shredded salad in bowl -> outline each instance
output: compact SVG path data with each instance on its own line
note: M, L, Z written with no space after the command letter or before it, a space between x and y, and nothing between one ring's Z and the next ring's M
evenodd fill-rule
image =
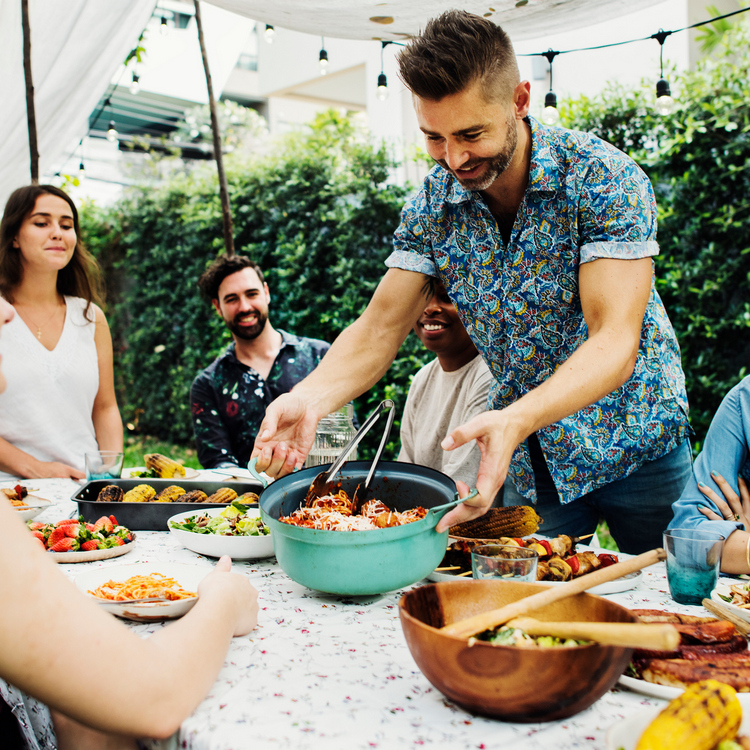
M235 500L219 513L214 515L208 513L196 514L178 521L170 521L171 528L183 531L201 534L213 534L223 536L265 536L270 534L270 530L257 515L249 515L247 512L250 507Z

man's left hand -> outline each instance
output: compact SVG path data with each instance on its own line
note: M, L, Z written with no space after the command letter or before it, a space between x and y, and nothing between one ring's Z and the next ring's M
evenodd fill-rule
M453 525L473 519L486 513L504 482L513 452L518 444L526 437L512 415L512 409L505 409L498 411L489 411L479 415L451 432L442 443L443 450L452 450L475 439L481 451L481 457L476 484L479 495L471 500L456 507L442 518L437 527L438 532L444 531ZM460 497L465 497L469 492L469 487L462 482L457 482Z

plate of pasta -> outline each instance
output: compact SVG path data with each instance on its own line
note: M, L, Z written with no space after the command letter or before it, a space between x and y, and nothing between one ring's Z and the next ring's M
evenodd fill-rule
M201 580L210 572L212 568L172 563L141 563L137 564L103 567L85 572L75 578L76 586L110 613L122 618L142 622L179 618L192 608L198 599L197 590Z

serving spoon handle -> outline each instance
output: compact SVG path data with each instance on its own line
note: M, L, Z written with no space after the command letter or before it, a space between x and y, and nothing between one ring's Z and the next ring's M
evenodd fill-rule
M656 548L633 558L614 564L579 577L556 587L549 587L545 590L496 609L444 626L441 630L447 634L462 637L468 637L503 624L512 619L554 602L579 593L598 585L637 571L666 559L666 551L662 548Z
M597 622L547 622L529 618L516 618L507 623L508 627L517 627L531 636L553 636L578 640L594 641L601 644L666 651L674 651L680 643L680 634L674 626L666 623L657 623L651 624L639 623Z

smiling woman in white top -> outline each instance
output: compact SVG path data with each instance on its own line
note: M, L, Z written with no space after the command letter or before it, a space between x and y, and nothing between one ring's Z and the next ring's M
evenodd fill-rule
M84 452L100 450L123 451L122 422L115 397L111 335L103 312L96 303L100 300L100 273L96 261L81 244L77 210L69 195L51 185L32 185L14 190L7 202L0 227L0 293L16 310L15 320L7 324L0 345L0 353L6 360L7 389L0 397L0 478L84 477Z

